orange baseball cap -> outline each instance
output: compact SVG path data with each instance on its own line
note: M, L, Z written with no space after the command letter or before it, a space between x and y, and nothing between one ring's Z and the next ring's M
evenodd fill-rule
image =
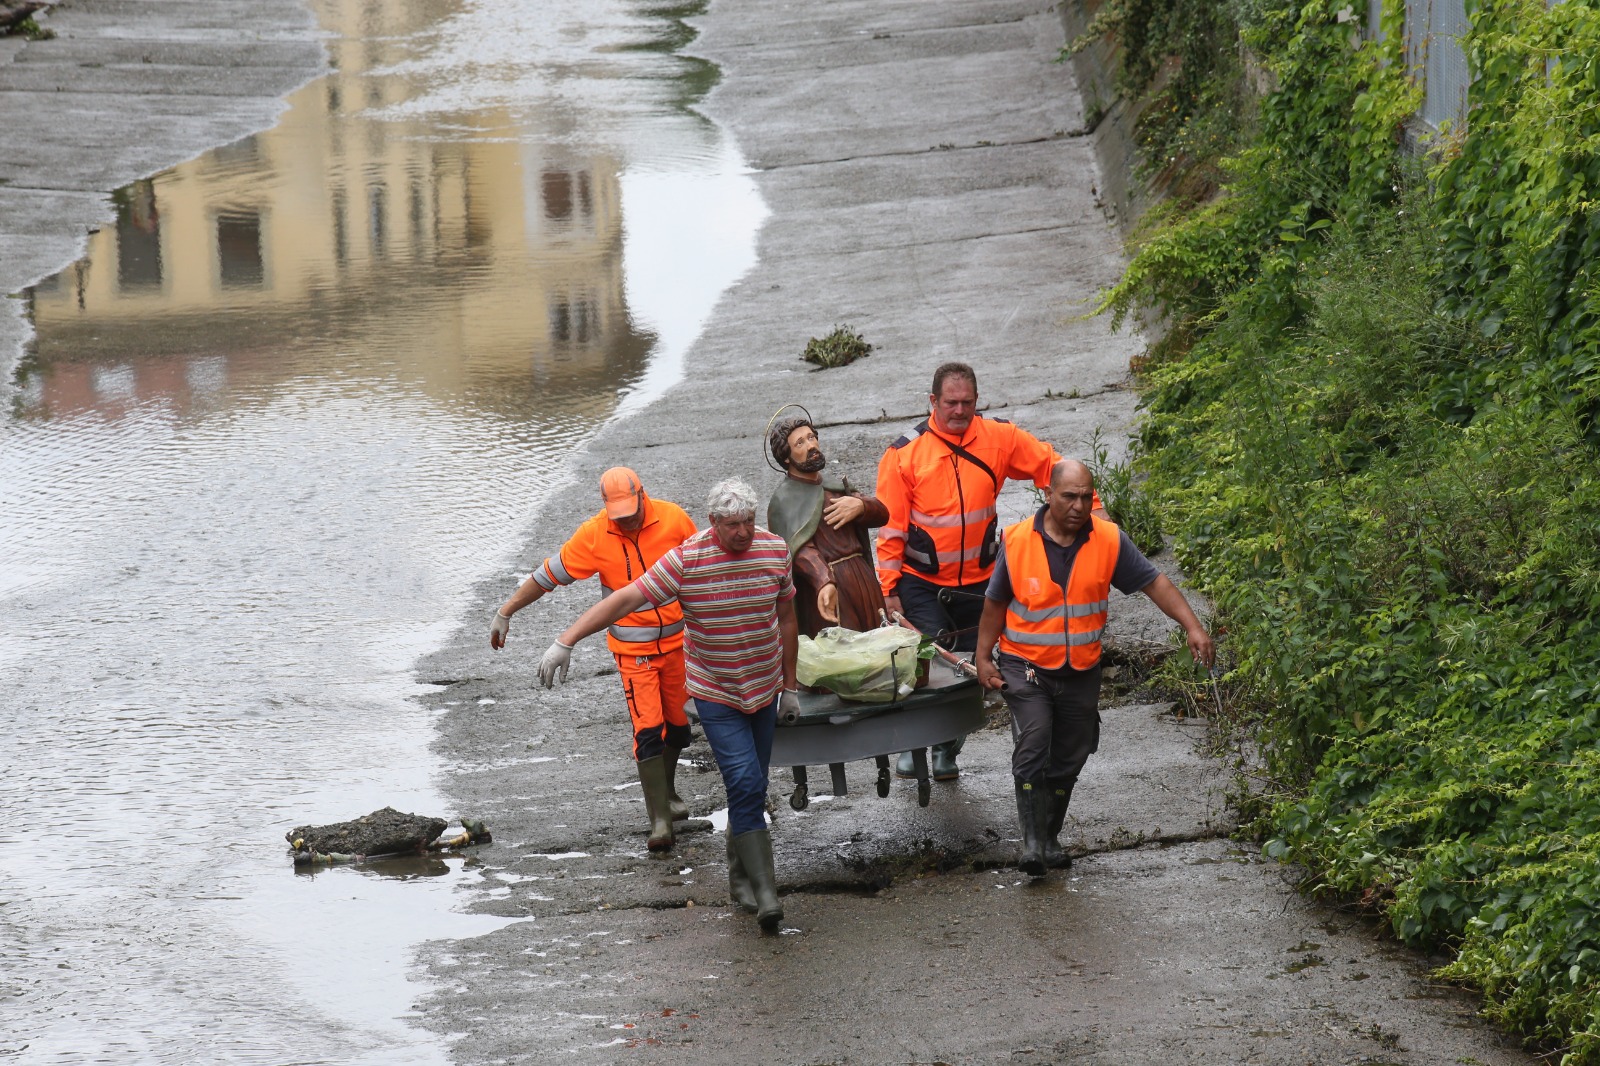
M630 517L637 512L642 503L643 487L638 475L628 467L612 467L601 475L601 488L607 517L614 520Z

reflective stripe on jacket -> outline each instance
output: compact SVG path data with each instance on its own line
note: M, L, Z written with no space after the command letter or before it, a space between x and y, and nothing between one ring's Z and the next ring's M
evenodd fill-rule
M633 582L655 564L664 554L698 531L694 522L682 508L672 502L655 500L645 495L646 518L642 527L633 533L623 531L601 511L581 524L556 555L547 558L533 574L535 581L547 590L599 575L602 597ZM670 653L682 647L684 626L680 605L674 602L657 607L649 606L621 618L607 629L607 646L616 654L639 656Z
M875 496L888 508L889 518L878 531L877 548L879 579L885 596L894 595L902 572L908 569L936 585L953 586L988 580L999 548L995 496L1005 480L1022 480L1046 487L1053 465L1060 457L1052 447L1005 420L977 415L960 440L941 434L929 419L895 441L880 460ZM987 465L994 476L948 446L952 441Z
M1092 532L1075 555L1065 590L1052 579L1042 533L1036 530L1033 516L1006 528L1003 542L1013 598L1006 609L1005 626L998 643L1003 651L1017 655L1044 669L1057 670L1070 663L1075 670L1087 670L1099 663L1111 582L1120 551L1120 531L1115 524L1091 515Z

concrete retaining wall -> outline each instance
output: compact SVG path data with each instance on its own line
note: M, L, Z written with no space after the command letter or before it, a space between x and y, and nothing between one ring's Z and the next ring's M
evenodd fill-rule
M1120 61L1120 44L1103 34L1067 60L1073 69L1083 101L1085 122L1092 130L1094 147L1102 172L1102 185L1098 191L1102 209L1119 224L1125 238L1143 214L1159 197L1147 184L1135 178L1136 150L1133 133L1143 105L1123 98L1115 87L1115 73ZM1084 36L1095 16L1108 0L1062 0L1057 8L1068 43Z

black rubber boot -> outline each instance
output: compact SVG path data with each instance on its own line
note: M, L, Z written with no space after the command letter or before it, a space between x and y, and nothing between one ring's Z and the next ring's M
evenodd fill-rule
M726 840L726 849L728 864L730 898L735 905L747 913L757 913L757 903L755 889L744 867L731 835Z
M1053 869L1069 869L1072 865L1072 859L1060 845L1059 839L1072 791L1072 781L1053 780L1047 782L1048 818L1042 844L1042 854L1047 867Z
M647 846L651 852L670 850L674 846L675 840L670 811L670 789L664 756L657 756L637 762L639 776L651 825Z
M670 817L673 822L687 819L690 815L689 808L678 794L675 785L676 772L678 761L683 749L679 747L666 746L664 756L667 777Z
M1042 783L1027 782L1014 778L1019 818L1023 839L1023 849L1019 864L1020 870L1034 878L1043 877L1047 871L1041 848L1041 831L1045 826L1048 816L1045 793Z
M965 737L959 737L954 740L941 743L932 747L931 758L931 777L938 782L958 779L960 771L956 763L956 756L961 752Z
M784 915L783 908L777 893L775 866L769 829L759 829L740 834L732 838L732 845L754 889L757 920L763 930L769 932L776 931Z

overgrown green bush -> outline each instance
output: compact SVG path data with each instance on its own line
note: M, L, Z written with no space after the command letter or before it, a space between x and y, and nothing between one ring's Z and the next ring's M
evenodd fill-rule
M1117 320L1148 309L1164 315L1178 338L1150 361L1139 462L1190 572L1211 595L1227 629L1235 712L1254 724L1271 782L1258 813L1268 852L1305 865L1315 885L1383 907L1399 937L1455 953L1441 974L1484 990L1489 1015L1561 1050L1568 1066L1600 1063L1600 600L1600 204L1600 11L1595 0L1509 0L1470 8L1471 114L1421 161L1405 156L1401 126L1419 101L1398 50L1400 5L1386 3L1386 45L1362 39L1344 0L1254 0L1228 8L1245 44L1277 84L1260 102L1255 135L1218 164L1224 188L1208 203L1169 205L1142 235L1128 272L1103 303ZM1174 12L1207 0L1163 0Z

